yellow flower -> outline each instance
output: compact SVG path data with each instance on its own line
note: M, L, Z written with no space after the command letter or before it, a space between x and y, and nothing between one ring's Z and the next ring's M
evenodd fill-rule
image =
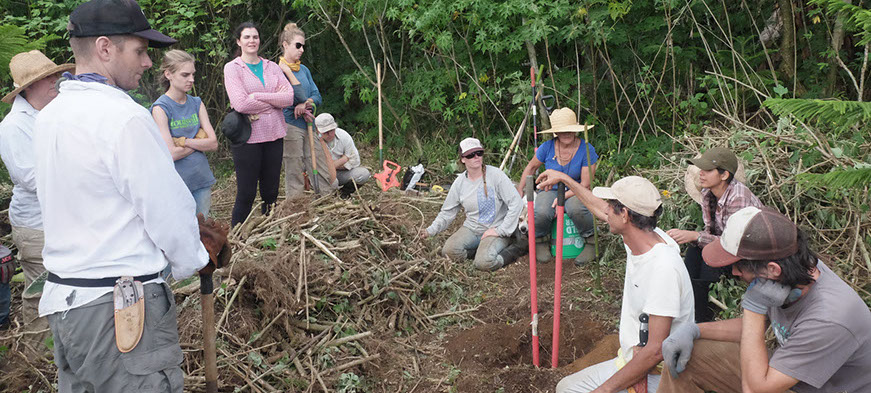
M668 190L662 190L661 192L662 196L666 198L670 198L671 194Z

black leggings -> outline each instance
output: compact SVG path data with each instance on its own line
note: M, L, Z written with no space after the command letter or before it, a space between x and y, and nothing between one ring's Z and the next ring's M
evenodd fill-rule
M710 289L710 285L719 281L721 276L731 277L731 268L727 267L715 268L709 266L703 261L702 254L702 249L695 245L690 245L686 250L684 262L691 280L694 297L695 318L697 323L713 321L719 309L716 305L708 301L708 297Z
M282 163L283 143L283 138L274 141L236 146L231 148L235 167L237 186L237 193L232 214L231 226L245 221L251 210L257 193L258 182L259 182L260 196L264 203L261 209L263 213L267 212L277 200L279 188L279 181Z

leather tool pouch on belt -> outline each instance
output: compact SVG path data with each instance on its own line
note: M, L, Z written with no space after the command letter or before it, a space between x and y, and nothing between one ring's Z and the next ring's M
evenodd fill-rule
M145 310L144 293L143 284L138 281L134 281L132 277L126 276L118 279L114 287L114 314L116 345L120 352L125 353L129 352L134 349L140 340L144 329Z

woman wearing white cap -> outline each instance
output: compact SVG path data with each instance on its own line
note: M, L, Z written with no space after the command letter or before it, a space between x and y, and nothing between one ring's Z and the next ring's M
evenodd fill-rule
M516 190L522 195L527 176L533 174L543 165L548 169L553 169L564 173L584 187L589 189L598 158L595 148L587 141L579 137L576 133L591 129L592 125L581 125L577 122L575 113L570 108L563 108L555 110L549 117L552 128L539 132L539 134L554 134L554 138L545 142L538 147L535 154L524 170ZM555 185L552 189L538 193L535 199L534 212L535 216L536 258L538 262L547 262L552 259L549 237L552 223L556 215L555 210L557 193ZM585 242L585 247L575 260L575 265L581 265L592 260L595 255L595 248L592 243L593 227L593 217L585 205L570 191L566 193L565 211L572 220Z
M499 253L513 242L512 236L517 226L517 220L523 208L523 200L516 192L510 179L498 168L483 164L484 149L479 140L474 138L466 138L459 145L460 160L467 168L453 183L438 215L430 226L421 232L421 237L429 237L441 232L449 226L462 206L465 211L466 218L462 227L449 237L442 249L443 254L454 260L462 260L473 257L476 269L489 271L496 270L504 265Z

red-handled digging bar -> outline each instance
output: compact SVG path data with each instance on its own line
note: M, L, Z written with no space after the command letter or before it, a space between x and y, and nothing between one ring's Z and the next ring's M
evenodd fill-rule
M527 211L528 223L529 257L530 280L531 288L531 309L532 317L531 321L532 333L532 351L533 363L535 367L540 367L539 352L538 319L537 290L537 280L535 230L534 212L535 180L533 175L528 175L526 183Z
M561 181L558 185L558 194L556 211L557 223L556 255L554 301L553 324L552 359L552 368L558 368L559 341L560 337L559 333L560 321L561 297L562 260L563 252L564 211L565 209L565 186Z

